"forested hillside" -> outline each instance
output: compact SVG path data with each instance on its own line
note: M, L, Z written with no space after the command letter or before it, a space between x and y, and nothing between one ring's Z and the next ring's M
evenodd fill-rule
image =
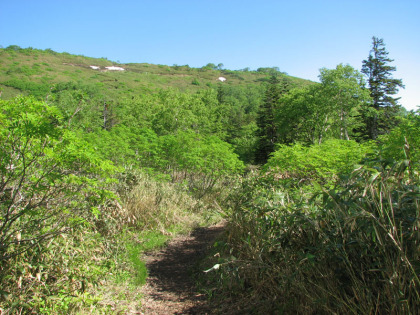
M109 61L105 58L97 59L46 50L40 50L29 48L23 49L17 46L12 46L0 50L0 87L2 91L2 99L8 99L19 94L30 95L60 108L68 119L72 117L71 121L75 128L90 132L102 129L118 133L111 127L150 128L160 136L182 130L192 130L207 135L216 135L221 139L235 145L236 152L249 161L250 146L254 140L255 121L264 90L264 84L272 73L285 79L291 87L309 85L310 81L291 77L282 73L276 68L260 68L254 72L247 69L239 71L222 70L222 65L217 66L211 63L199 68L191 68L187 65L181 66L171 66L144 64L120 64ZM225 78L223 82L218 79Z
M178 65L124 64L65 53L12 46L0 50L0 172L0 309L8 314L29 313L61 314L76 313L116 313L141 309L140 288L148 274L141 256L144 251L159 248L174 235L189 232L192 228L217 222L224 218L227 222L226 235L214 245L214 253L204 263L207 273L202 283L203 291L222 305L217 311L229 314L226 297L243 313L415 313L420 304L419 215L420 122L418 113L407 113L394 97L403 82L392 77L393 68L382 40L374 37L372 50L360 71L342 63L333 69L321 68L318 83L289 76L275 67L232 71L211 63L199 68Z

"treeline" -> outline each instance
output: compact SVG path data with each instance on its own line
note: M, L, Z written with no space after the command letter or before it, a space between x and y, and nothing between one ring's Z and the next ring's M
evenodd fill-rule
M404 111L398 104L398 98L394 97L400 87L404 87L401 80L392 78L392 73L396 68L390 65L391 59L387 58L388 53L385 49L383 40L373 37L373 47L368 59L363 62L362 73L348 65L339 64L335 69L321 69L319 74L320 84L311 85L301 88L291 89L285 80L280 80L275 76L271 77L258 117L259 137L258 162L265 163L277 144L285 144L302 143L306 145L320 144L328 138L362 141L376 140L378 136L387 133L398 124L399 117L404 116Z

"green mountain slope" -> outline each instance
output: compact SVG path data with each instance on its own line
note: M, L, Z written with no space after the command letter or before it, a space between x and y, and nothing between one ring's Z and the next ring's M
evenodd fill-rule
M123 96L125 97L170 87L183 91L195 91L211 87L217 87L219 77L227 78L223 84L237 86L260 85L272 71L276 72L275 68L261 68L257 71L237 71L213 69L210 67L192 68L187 65L181 66L171 66L140 63L121 64L102 58L93 58L65 53L58 53L51 50L41 50L29 48L23 49L17 46L10 46L4 49L0 49L0 87L2 91L2 98L6 99L19 94L32 94L40 98L45 97L55 84L66 82L88 85L95 94L99 94L107 99L116 100ZM310 84L310 81L289 76L281 73L281 75L288 78L293 85L303 85ZM124 69L123 71L109 70L105 67L119 67Z

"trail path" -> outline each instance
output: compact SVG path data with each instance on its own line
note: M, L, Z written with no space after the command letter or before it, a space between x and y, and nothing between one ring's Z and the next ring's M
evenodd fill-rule
M205 228L197 228L188 236L183 236L176 238L170 242L168 246L159 252L148 253L144 258L149 272L149 276L146 284L143 288L142 311L144 315L175 314L209 314L211 310L206 298L203 294L198 294L192 276L192 270L199 260L203 258L208 249L213 243L216 237L225 229L223 224L218 225Z

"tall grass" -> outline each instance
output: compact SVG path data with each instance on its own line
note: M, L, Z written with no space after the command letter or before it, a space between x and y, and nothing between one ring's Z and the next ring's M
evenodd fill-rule
M187 229L201 221L201 215L200 202L192 197L185 188L178 184L157 180L143 173L138 172L134 175L134 185L126 192L122 198L122 202L127 220L129 225L137 227L141 229L152 229L159 230L166 233L172 228L181 224Z
M318 186L318 193L310 193L306 190L290 191L280 183L267 178L252 178L247 180L236 198L228 233L230 253L222 268L223 277L230 279L229 285L246 292L247 300L256 310L302 313L399 314L415 314L420 306L420 268L419 173L409 172L409 162L375 161L367 162L341 181L334 189L328 190Z

